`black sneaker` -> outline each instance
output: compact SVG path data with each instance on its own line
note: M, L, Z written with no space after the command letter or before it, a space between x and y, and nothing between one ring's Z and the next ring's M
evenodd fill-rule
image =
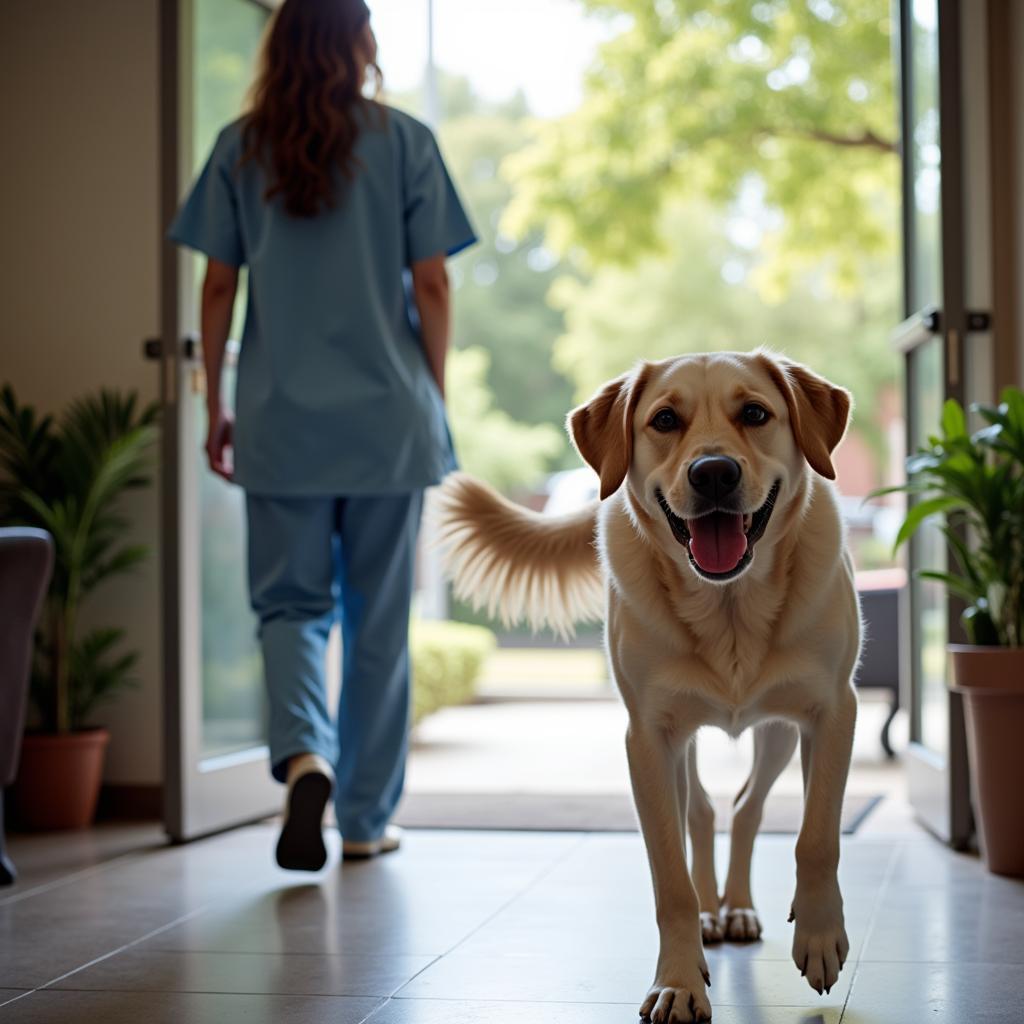
M322 831L323 812L333 793L333 778L316 764L306 763L300 767L289 786L284 822L276 848L276 861L282 869L315 872L323 868L328 857Z

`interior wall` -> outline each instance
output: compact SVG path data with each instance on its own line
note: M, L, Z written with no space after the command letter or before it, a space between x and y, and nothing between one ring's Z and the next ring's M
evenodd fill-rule
M158 0L3 0L0 11L0 136L4 139L3 188L0 192L0 380L12 382L20 397L46 411L58 411L69 399L102 386L133 390L147 403L158 398L157 367L141 358L142 339L159 334L159 320ZM138 689L122 694L96 717L113 731L106 772L107 782L148 785L161 782L161 676L158 494L156 481L151 491L131 497L128 507L139 540L151 546L152 554L142 570L99 591L87 619L128 628L130 645L140 652Z

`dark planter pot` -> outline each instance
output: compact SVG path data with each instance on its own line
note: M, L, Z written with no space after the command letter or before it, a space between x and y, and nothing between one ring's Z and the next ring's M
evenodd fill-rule
M102 778L105 751L110 738L107 729L97 728L64 735L26 734L23 739L19 771L12 790L13 802L17 819L24 827L35 830L75 829L87 827L93 821Z
M953 691L963 695L973 802L979 822L979 835L986 866L995 874L1024 877L1024 717L1024 648L981 647L968 645L950 645L954 679Z

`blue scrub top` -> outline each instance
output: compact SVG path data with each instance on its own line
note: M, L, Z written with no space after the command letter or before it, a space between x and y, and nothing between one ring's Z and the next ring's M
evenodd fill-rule
M171 239L225 263L249 268L248 300L238 368L234 443L235 481L252 493L287 496L403 493L435 484L456 465L442 398L431 375L419 333L406 269L415 261L464 249L477 240L429 128L403 112L375 105L385 118L366 116L354 150L361 168L350 183L338 172L335 206L309 219L288 215L280 197L265 201L266 177L258 161L242 163L242 121L227 126L168 232Z

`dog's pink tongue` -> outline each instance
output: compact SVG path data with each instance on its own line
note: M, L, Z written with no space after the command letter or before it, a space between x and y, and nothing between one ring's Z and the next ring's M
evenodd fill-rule
M740 514L715 512L696 519L688 520L687 525L691 535L689 550L698 566L706 572L718 574L728 572L736 567L747 550L747 539L743 531L743 520Z

